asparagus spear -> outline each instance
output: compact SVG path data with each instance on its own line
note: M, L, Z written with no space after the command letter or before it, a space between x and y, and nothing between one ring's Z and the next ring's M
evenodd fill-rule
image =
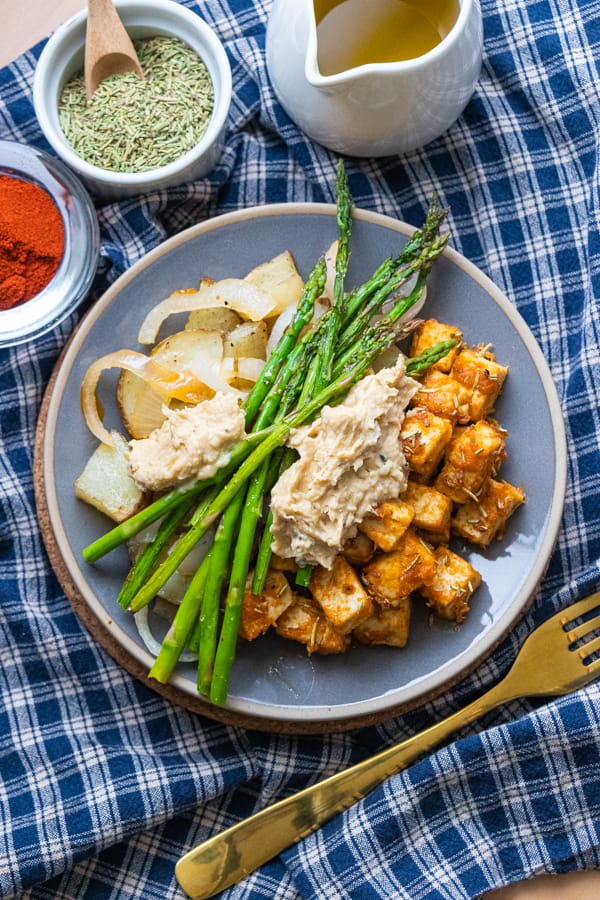
M197 685L199 693L209 695L213 672L214 656L218 638L221 592L228 568L233 545L238 531L240 515L246 499L246 486L242 485L226 508L218 526L213 543L210 563L204 587L201 609Z
M184 500L164 517L153 540L147 544L137 560L132 566L124 583L117 597L117 601L122 608L128 609L131 600L135 595L172 537L176 532L193 507L196 498L194 494L186 496Z
M302 386L299 401L301 405L331 381L331 373L337 336L343 320L345 294L344 287L344 277L348 266L349 244L352 227L352 200L344 166L340 160L336 178L337 202L337 218L339 233L333 303L323 335L306 373L294 378L292 391ZM259 520L255 510L262 508L270 462L266 459L259 472L254 475L248 493L248 501L242 513L240 533L233 564L232 579L226 601L222 639L215 663L215 682L211 690L211 700L218 702L217 697L225 698L230 667L233 660L232 634L237 632L243 596L243 590L250 565L250 557ZM263 409L257 420L262 425L270 424L273 410L276 422L279 417L275 411L281 400L277 390L269 395L269 409ZM303 356L305 366L309 353L309 347L305 346ZM287 372L294 372L288 367Z
M262 403L272 387L279 372L296 343L299 335L312 318L315 300L322 294L326 278L326 266L324 258L320 258L315 265L308 278L300 301L292 321L281 337L276 347L266 363L255 385L245 401L244 407L248 424L252 422Z
M267 458L252 478L246 496L246 500L237 542L235 547L219 640L214 659L214 666L209 692L211 703L220 704L225 702L227 695L230 670L234 659L244 594L256 528L262 513L266 486L269 479L269 462Z
M162 643L161 648L149 672L149 676L164 684L168 681L180 657L183 650L188 643L193 629L198 619L199 612L203 599L204 589L211 561L212 547L205 556L186 590L169 629Z
M346 300L342 320L343 328L333 362L334 374L338 375L353 359L357 351L356 342L372 317L381 307L390 295L415 273L419 271L419 276L408 297L399 299L388 316L395 321L407 312L421 297L425 281L433 260L443 252L447 242L447 235L438 237L438 231L446 215L434 197L422 231L417 231L404 247L396 259L387 258L366 283L351 293ZM258 595L262 592L268 571L271 552L270 529L273 515L269 512L259 547L252 584L252 592ZM319 366L319 358L313 358L301 395L301 401L309 398L313 391ZM312 568L306 565L296 572L296 584L308 587ZM281 472L295 460L295 453L287 451L282 464ZM324 324L322 319L314 329L318 340L318 328Z
M345 168L340 160L336 177L337 205L337 215L339 238L336 259L332 306L329 312L325 333L316 358L318 362L314 383L307 387L306 397L319 392L332 381L332 368L337 339L343 322L345 311L345 289L344 284L349 258L349 246L352 224L352 198L350 193Z
M253 420L266 397L271 413L278 407L279 399L290 379L296 374L305 354L316 352L319 323L314 324L299 342L297 337L311 320L315 300L322 292L325 280L325 263L322 258L317 261L307 280L304 292L295 315L266 364L256 384L244 404L247 420ZM260 440L260 435L253 433L248 436L247 445L236 448L226 469L222 470L214 479L199 483L188 489L175 488L152 503L123 523L119 524L86 547L82 552L86 561L92 563L127 541L178 505L189 492L199 495L210 484L228 477L251 451L253 444ZM352 323L366 300L387 283L394 271L411 260L420 251L425 236L431 240L444 215L434 199L423 230L417 232L405 246L396 260L385 260L366 283L351 294L347 303L345 321ZM382 302L391 292L383 290Z
M200 505L187 530L165 562L158 566L131 603L131 609L138 609L151 600L202 535L221 515L220 538L213 546L187 592L151 673L153 677L166 681L191 634L198 632L198 613L202 604L201 625L210 615L212 623L200 644L199 683L202 691L210 693L212 702L224 702L234 651L242 599L257 523L270 476L277 472L272 461L273 451L284 444L291 428L315 416L326 403L339 401L354 382L363 376L372 362L397 336L396 320L418 296L432 260L443 248L442 242L435 243L437 232L445 214L433 203L422 232L416 232L396 260L386 260L363 286L346 297L343 285L348 259L351 222L351 201L344 169L340 163L337 177L339 238L333 306L322 320L306 327L312 318L315 300L323 290L325 262L319 261L313 270L293 320L263 370L263 374L244 404L247 426L254 432L276 423L243 446L234 447L231 464L213 479L193 487L191 493L172 492L144 511L146 515L136 522L129 521L86 549L86 558L92 561L150 522L170 513L160 532L167 533L178 515L183 519L182 504L202 495L211 483L219 485ZM391 293L415 271L421 271L415 289L376 326L365 328L369 319ZM216 636L220 587L229 570L229 583L223 627L217 643ZM448 345L428 352L426 359L413 360L413 371L428 366L447 352ZM240 509L245 509L235 543L234 539ZM208 595L213 600L204 608ZM357 320L364 329L361 335Z

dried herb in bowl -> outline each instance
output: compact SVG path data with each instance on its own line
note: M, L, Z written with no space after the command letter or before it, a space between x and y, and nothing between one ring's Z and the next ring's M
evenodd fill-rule
M123 172L141 172L162 167L178 159L197 144L208 127L214 104L214 88L207 68L196 52L177 37L157 36L133 42L146 79L142 82L134 72L114 75L103 80L88 102L86 95L83 71L79 72L65 84L58 105L60 125L73 150L88 163L110 171Z

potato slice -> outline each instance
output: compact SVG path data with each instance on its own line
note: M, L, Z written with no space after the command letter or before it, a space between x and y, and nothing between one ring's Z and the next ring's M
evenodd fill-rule
M150 309L140 327L138 333L138 342L147 345L154 344L161 328L167 319L172 315L191 312L195 310L213 308L229 308L240 314L244 320L259 321L277 315L277 303L275 298L249 281L238 278L226 278L195 291L191 290L176 291Z
M304 282L298 271L292 254L288 251L284 251L269 261L261 264L250 271L244 279L270 296L275 300L275 306L269 313L269 319L277 316L289 305L298 301L304 289Z
M247 322L239 325L227 334L224 340L224 349L223 354L225 358L245 358L266 359L266 352L268 336L268 330L265 322Z
M229 307L223 306L210 307L195 309L190 312L185 326L185 330L219 330L224 332L228 332L244 321L242 316ZM199 288L199 292L217 283L211 278L203 278L200 283Z
M119 432L112 430L111 435L115 445L100 444L89 459L82 473L75 481L75 496L99 510L116 522L121 522L137 512L144 505L144 493L131 475L125 453L128 448L127 442Z
M218 330L185 330L172 335L161 342L151 351L150 356L174 372L190 369L203 381L207 384L207 399L214 395L215 390L229 390L228 386L218 373L223 357L223 334ZM159 427L164 419L162 400L147 382L125 370L120 377L117 390L117 403L124 425L131 437L138 439L146 437L154 428Z
M194 310L190 313L185 326L185 330L215 330L227 333L234 329L243 322L242 317L232 309L224 307L209 308Z

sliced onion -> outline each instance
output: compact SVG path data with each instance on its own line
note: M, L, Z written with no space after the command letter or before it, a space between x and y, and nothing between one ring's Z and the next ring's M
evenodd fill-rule
M158 656L161 649L161 643L154 636L150 628L148 608L147 606L134 614L134 620L139 634L146 647L154 657ZM184 649L179 658L181 662L191 662L197 660L197 655Z
M285 330L291 322L295 314L298 304L297 302L287 307L274 321L267 343L267 358L276 347Z
M118 368L131 372L146 381L165 402L174 399L189 403L197 403L214 396L215 390L199 379L197 375L189 371L174 372L144 354L130 350L119 350L97 359L88 369L81 384L80 401L85 420L91 432L103 443L113 446L113 439L102 423L96 392L98 382L102 373L107 369Z
M285 309L276 319L272 327L267 344L267 358L276 347L285 330L291 322L297 309L298 304L294 303ZM321 317L330 305L321 301L317 301L314 306L313 317L313 322Z
M147 385L140 392L133 408L128 417L126 426L130 436L136 439L146 437L153 431L161 426L166 416L166 404L160 396Z
M408 297L416 283L418 275L416 273L407 280L406 284L402 286L402 290L392 296L385 301L381 308L382 313L386 313L394 306L397 301L403 297ZM416 302L398 321L404 323L416 317L422 308L426 300L427 292L427 288L424 284L419 298Z
M333 299L334 287L336 272L335 268L339 241L335 240L331 245L325 254L326 269L327 275L323 295L331 302Z
M372 367L374 372L378 372L385 368L392 368L396 363L400 354L398 347L394 344L386 350L378 357L373 362Z
M404 315L400 317L399 322L404 324L418 316L426 301L427 295L427 286L424 284L420 297L417 301Z
M321 301L316 301L314 308L313 317L312 321L319 319L330 307L330 303Z
M138 341L143 344L153 344L161 326L165 319L173 314L214 307L229 307L247 319L254 321L263 320L271 314L276 305L275 300L266 293L251 283L241 279L229 278L203 287L198 291L177 291L158 304L149 312L141 326L138 336Z
M259 377L263 369L265 364L264 360L251 357L238 357L240 358L226 357L221 364L221 373L224 378L231 380L237 378L241 378L248 381L255 382Z
M179 565L178 570L185 577L191 580L201 563L213 543L216 527L212 526L199 540Z

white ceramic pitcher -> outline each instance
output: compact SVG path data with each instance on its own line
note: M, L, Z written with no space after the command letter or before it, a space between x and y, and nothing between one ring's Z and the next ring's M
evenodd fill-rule
M403 61L365 64L331 75L321 75L318 63L317 26L313 0L273 0L267 31L266 56L269 75L279 101L290 117L310 138L337 152L353 156L380 156L405 153L423 146L444 132L459 116L470 99L480 72L483 41L481 13L478 0L461 0L457 19L449 32L436 46L418 58Z

